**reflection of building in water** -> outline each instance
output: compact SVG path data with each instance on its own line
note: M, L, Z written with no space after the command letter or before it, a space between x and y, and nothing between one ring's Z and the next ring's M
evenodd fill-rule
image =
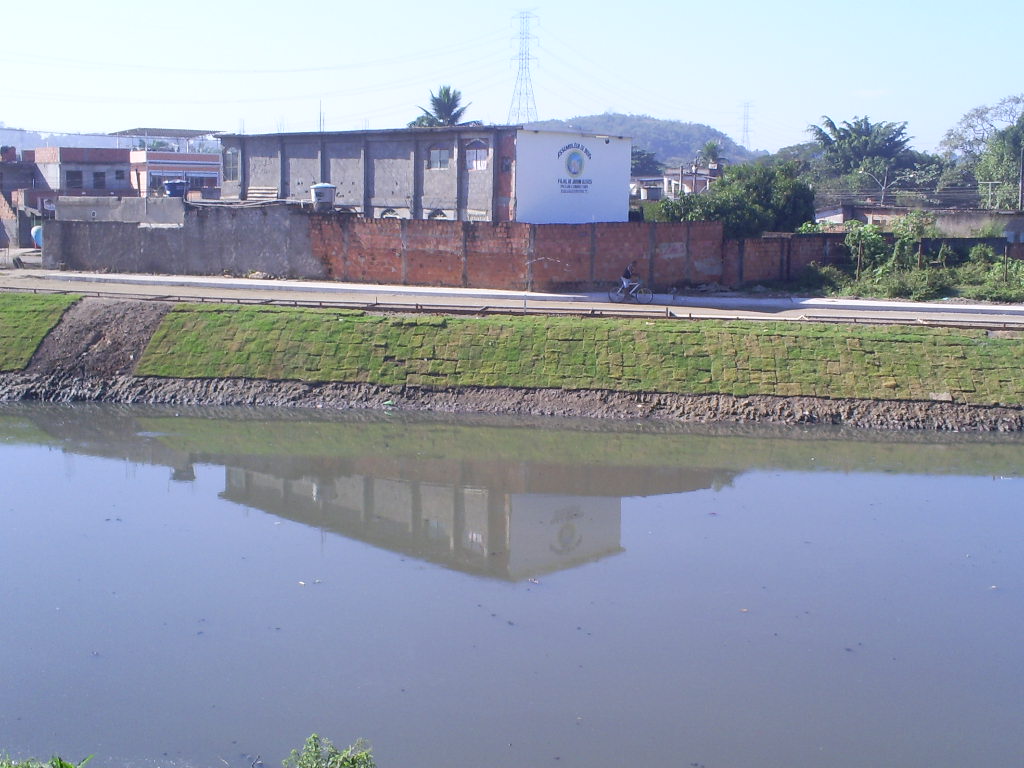
M420 431L410 441L419 448L430 444L431 450L391 449L385 438L364 451L334 452L337 444L360 443L361 423L331 425L326 438L317 422L296 422L286 442L302 448L279 454L246 451L247 441L230 433L248 428L249 422L217 421L220 443L243 448L229 453L205 450L207 419L190 425L198 435L187 439L176 433L183 428L176 418L151 416L141 424L131 409L76 407L73 411L63 408L32 409L32 426L71 452L170 466L172 480L193 481L197 464L227 467L225 498L293 520L458 569L513 580L569 567L620 552L621 498L665 494L719 487L731 481L736 471L614 462L576 463L557 448L567 444L557 440L530 460L504 457L499 451L480 450L469 458L448 458L466 451L450 449L452 435L441 429L436 444L425 438L435 425L405 426ZM488 427L483 445L501 445L501 431Z
M709 487L722 479L709 473L670 468L557 467L527 464L495 466L461 464L453 474L452 462L370 461L365 463L377 473L284 477L265 468L227 467L225 498L350 537L462 570L514 580L573 566L620 552L621 496L672 493Z
M323 479L287 479L256 471L227 467L225 498L325 529L462 570L516 580L569 567L620 551L620 498L521 493L506 493L483 488L357 475Z

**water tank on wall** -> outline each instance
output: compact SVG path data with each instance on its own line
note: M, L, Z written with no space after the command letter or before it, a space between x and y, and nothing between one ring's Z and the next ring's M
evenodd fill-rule
M310 189L313 205L316 210L330 210L333 208L336 191L336 185L322 182L311 185Z

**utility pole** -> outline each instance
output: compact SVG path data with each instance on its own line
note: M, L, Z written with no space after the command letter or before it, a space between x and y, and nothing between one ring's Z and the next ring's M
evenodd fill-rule
M518 14L519 20L519 38L518 71L507 123L510 125L534 122L538 119L530 72L530 63L532 59L530 52L530 45L532 38L530 28L532 19L536 17L528 11L522 11Z
M1022 141L1020 156L1019 172L1018 191L1018 211L1024 211L1024 141Z

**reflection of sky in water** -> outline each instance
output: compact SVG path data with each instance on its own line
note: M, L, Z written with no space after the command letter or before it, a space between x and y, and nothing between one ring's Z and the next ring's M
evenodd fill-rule
M368 737L382 766L613 766L627 753L636 764L730 766L1011 765L1024 749L1019 723L1023 689L1021 479L869 473L749 471L722 487L640 498L530 493L493 493L484 521L506 520L507 574L498 579L371 535L361 538L224 499L229 470L196 462L194 482L173 482L167 466L151 466L4 444L0 598L5 627L0 672L0 744L12 753L97 755L93 764L247 765L257 753L273 765L314 730L339 742ZM580 515L614 523L614 554L551 570L547 559L589 546ZM409 511L446 509L459 484L433 481L433 491L390 488L391 497L420 499Z

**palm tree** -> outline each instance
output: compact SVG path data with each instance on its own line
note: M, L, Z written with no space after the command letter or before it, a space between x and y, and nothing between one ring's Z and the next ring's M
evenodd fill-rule
M716 165L723 159L721 153L722 147L716 140L709 140L702 146L697 155L697 160L705 166L710 168L712 165Z
M461 105L461 92L447 85L441 85L436 96L432 91L430 97L431 110L419 106L423 114L409 124L410 127L425 127L452 126L460 124L463 115L471 104Z

